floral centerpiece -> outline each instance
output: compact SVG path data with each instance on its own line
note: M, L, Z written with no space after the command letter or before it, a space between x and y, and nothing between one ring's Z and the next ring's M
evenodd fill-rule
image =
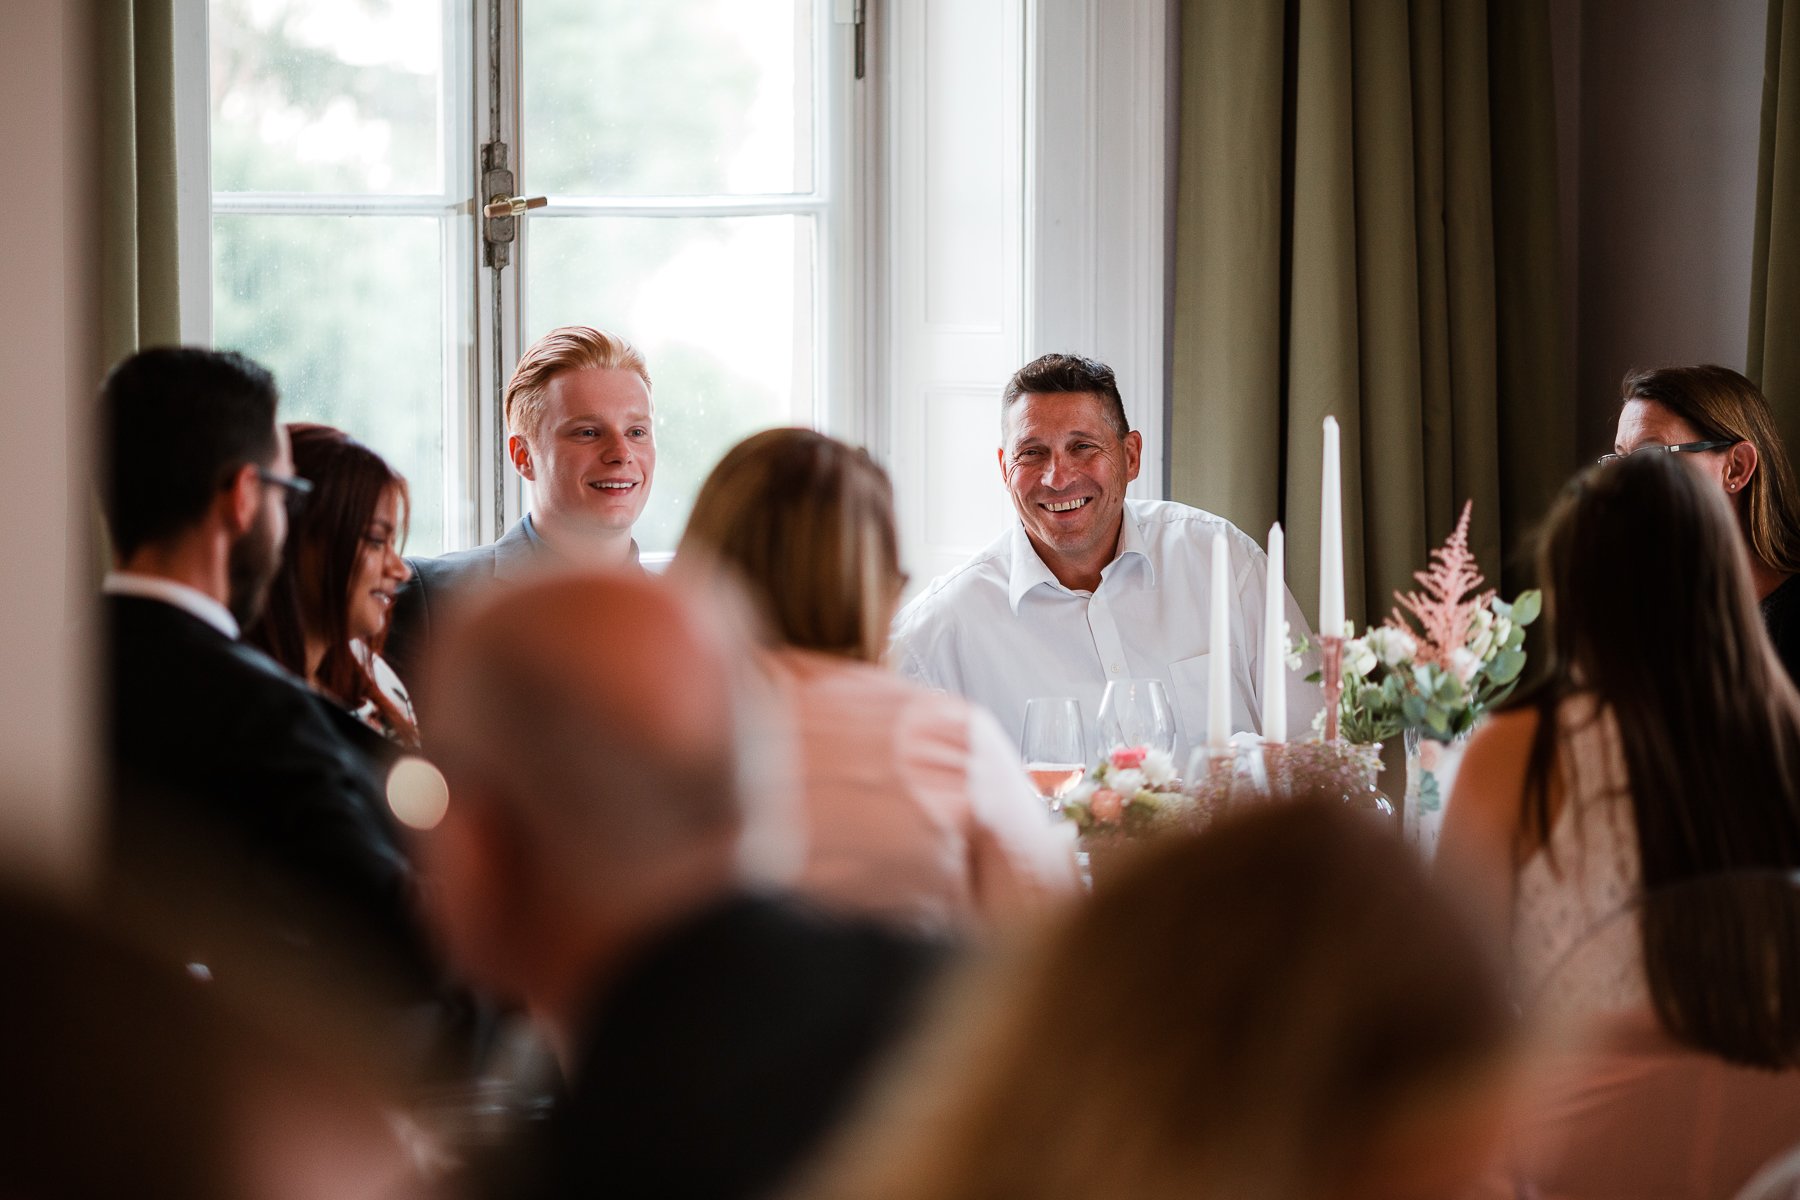
M1190 821L1194 815L1192 798L1183 790L1169 754L1143 746L1119 746L1110 751L1062 798L1061 811L1084 838L1091 835L1137 837Z
M1432 551L1428 568L1415 574L1420 590L1394 594L1399 604L1382 624L1344 642L1339 720L1343 736L1352 742L1380 742L1409 730L1446 743L1472 730L1481 715L1512 692L1525 666L1524 631L1541 613L1541 596L1536 590L1525 591L1510 603L1498 599L1495 589L1481 589L1485 581L1466 542L1472 501L1444 546Z

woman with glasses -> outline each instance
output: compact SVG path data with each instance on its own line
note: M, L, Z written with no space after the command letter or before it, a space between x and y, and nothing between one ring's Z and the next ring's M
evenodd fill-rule
M1010 742L987 712L908 682L882 665L889 629L904 586L890 480L863 450L806 429L776 429L753 435L729 451L702 485L675 559L679 570L704 577L719 571L745 588L764 620L771 644L761 660L790 707L798 742L800 798L808 842L799 887L803 893L828 906L931 932L1010 918L1074 888L1072 843L1038 799Z
M1633 454L1580 475L1551 511L1537 555L1550 632L1548 677L1536 693L1489 719L1469 746L1445 820L1438 862L1442 875L1471 891L1510 946L1516 998L1528 1016L1576 1040L1555 1066L1520 1138L1517 1173L1542 1196L1731 1196L1765 1160L1800 1137L1800 840L1800 696L1781 668L1756 610L1747 560L1734 538L1737 517L1716 485L1669 454Z
M1614 453L1601 458L1603 464L1640 450L1671 453L1715 483L1730 500L1751 561L1751 580L1767 627L1789 676L1800 680L1800 492L1765 396L1743 375L1723 367L1709 365L1636 371L1624 378Z
M395 745L416 747L420 738L406 688L379 654L395 592L411 573L400 553L407 523L408 495L405 480L373 451L340 430L325 425L300 423L288 425L296 474L312 486L291 521L281 563L262 616L247 638L299 677Z

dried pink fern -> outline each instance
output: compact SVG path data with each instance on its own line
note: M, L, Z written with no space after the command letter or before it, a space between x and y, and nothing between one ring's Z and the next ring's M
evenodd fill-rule
M1395 593L1397 601L1416 618L1418 629L1414 629L1398 606L1385 624L1408 634L1419 643L1414 662L1421 665L1434 664L1449 670L1451 652L1465 645L1476 613L1497 593L1492 589L1476 592L1485 581L1467 544L1467 532L1472 510L1472 500L1466 502L1458 523L1444 546L1431 552L1428 569L1414 573L1423 592Z

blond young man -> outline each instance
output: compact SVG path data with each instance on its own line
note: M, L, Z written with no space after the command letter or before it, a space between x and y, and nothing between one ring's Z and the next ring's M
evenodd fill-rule
M494 543L433 558L410 560L412 580L398 593L383 654L404 680L414 675L429 643L431 618L485 586L523 578L548 566L627 567L636 564L639 550L630 533L649 496L656 460L650 377L642 353L620 336L583 326L563 326L546 333L521 356L504 396L508 456L518 473L532 485L529 512Z

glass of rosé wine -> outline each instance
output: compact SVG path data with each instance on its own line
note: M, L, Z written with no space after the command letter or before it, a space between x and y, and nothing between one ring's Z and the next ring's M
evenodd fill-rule
M1068 697L1038 697L1027 701L1020 749L1028 772L1039 794L1056 810L1061 798L1081 780L1089 763L1087 740L1079 701Z

